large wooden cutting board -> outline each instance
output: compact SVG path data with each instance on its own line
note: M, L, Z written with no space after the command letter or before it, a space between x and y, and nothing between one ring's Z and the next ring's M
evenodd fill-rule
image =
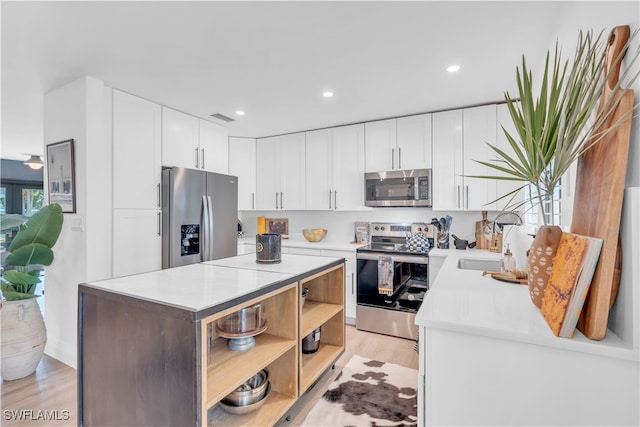
M623 97L616 111L605 126L608 128L622 117L627 116L624 122L580 157L578 163L571 232L600 238L604 240L602 251L578 325L579 330L589 339L600 340L606 336L609 309L617 289L619 276L616 272L616 260L625 178L630 140L632 113L634 101L633 91L629 90ZM614 70L603 91L602 99L606 99L618 82L620 63L615 70L612 64L629 38L629 26L619 26L612 29L606 56L607 70ZM599 108L603 108L602 101Z

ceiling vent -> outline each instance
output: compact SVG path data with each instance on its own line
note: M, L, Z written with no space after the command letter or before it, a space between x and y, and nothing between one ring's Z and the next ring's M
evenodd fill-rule
M232 122L236 120L234 119L219 113L214 113L216 114L212 114L211 117L227 122Z

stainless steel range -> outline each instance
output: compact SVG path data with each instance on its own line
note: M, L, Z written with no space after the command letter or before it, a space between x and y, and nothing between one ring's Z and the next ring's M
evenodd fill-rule
M370 244L357 249L357 291L356 324L357 329L385 334L410 339L417 339L417 327L414 323L415 316L429 288L428 280L429 248L433 246L435 230L432 225L424 223L370 223ZM420 244L414 247L415 237L427 239L431 245ZM409 245L407 236L415 236Z

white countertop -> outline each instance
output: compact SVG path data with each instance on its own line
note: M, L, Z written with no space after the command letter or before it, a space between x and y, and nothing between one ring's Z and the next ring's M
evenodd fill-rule
M247 255L134 275L88 283L86 285L95 288L197 312L243 296L273 284L287 280L310 271L328 266L340 258L291 255L283 254L281 263L268 265L255 263L255 253Z
M358 247L366 245L364 244L341 241L323 240L319 242L310 242L303 238L295 238L295 236L287 239L281 239L281 247L289 247L302 248L326 250L352 251L355 252ZM238 239L238 244L255 245L255 235L251 236L248 236Z
M341 258L324 257L289 254L281 254L281 262L273 264L269 263L256 263L256 253L251 253L234 257L204 262L203 264L207 265L257 271L272 272L286 274L292 277L311 271L322 268L333 262L337 261Z
M577 329L572 339L560 338L554 336L538 309L531 301L527 286L498 281L487 275L483 277L481 271L458 269L458 259L468 258L479 259L500 259L502 254L481 250L445 250L435 249L429 256L447 256L437 277L430 289L415 319L416 324L427 327L511 340L563 349L636 361L640 361L638 349L634 349L609 330L604 340L600 341L588 340Z

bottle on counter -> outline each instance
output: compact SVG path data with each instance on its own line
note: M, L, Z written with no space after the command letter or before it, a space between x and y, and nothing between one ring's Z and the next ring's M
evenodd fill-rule
M515 259L510 251L509 244L507 244L507 248L502 259L501 270L501 274L514 275L515 277L516 271L516 263Z

